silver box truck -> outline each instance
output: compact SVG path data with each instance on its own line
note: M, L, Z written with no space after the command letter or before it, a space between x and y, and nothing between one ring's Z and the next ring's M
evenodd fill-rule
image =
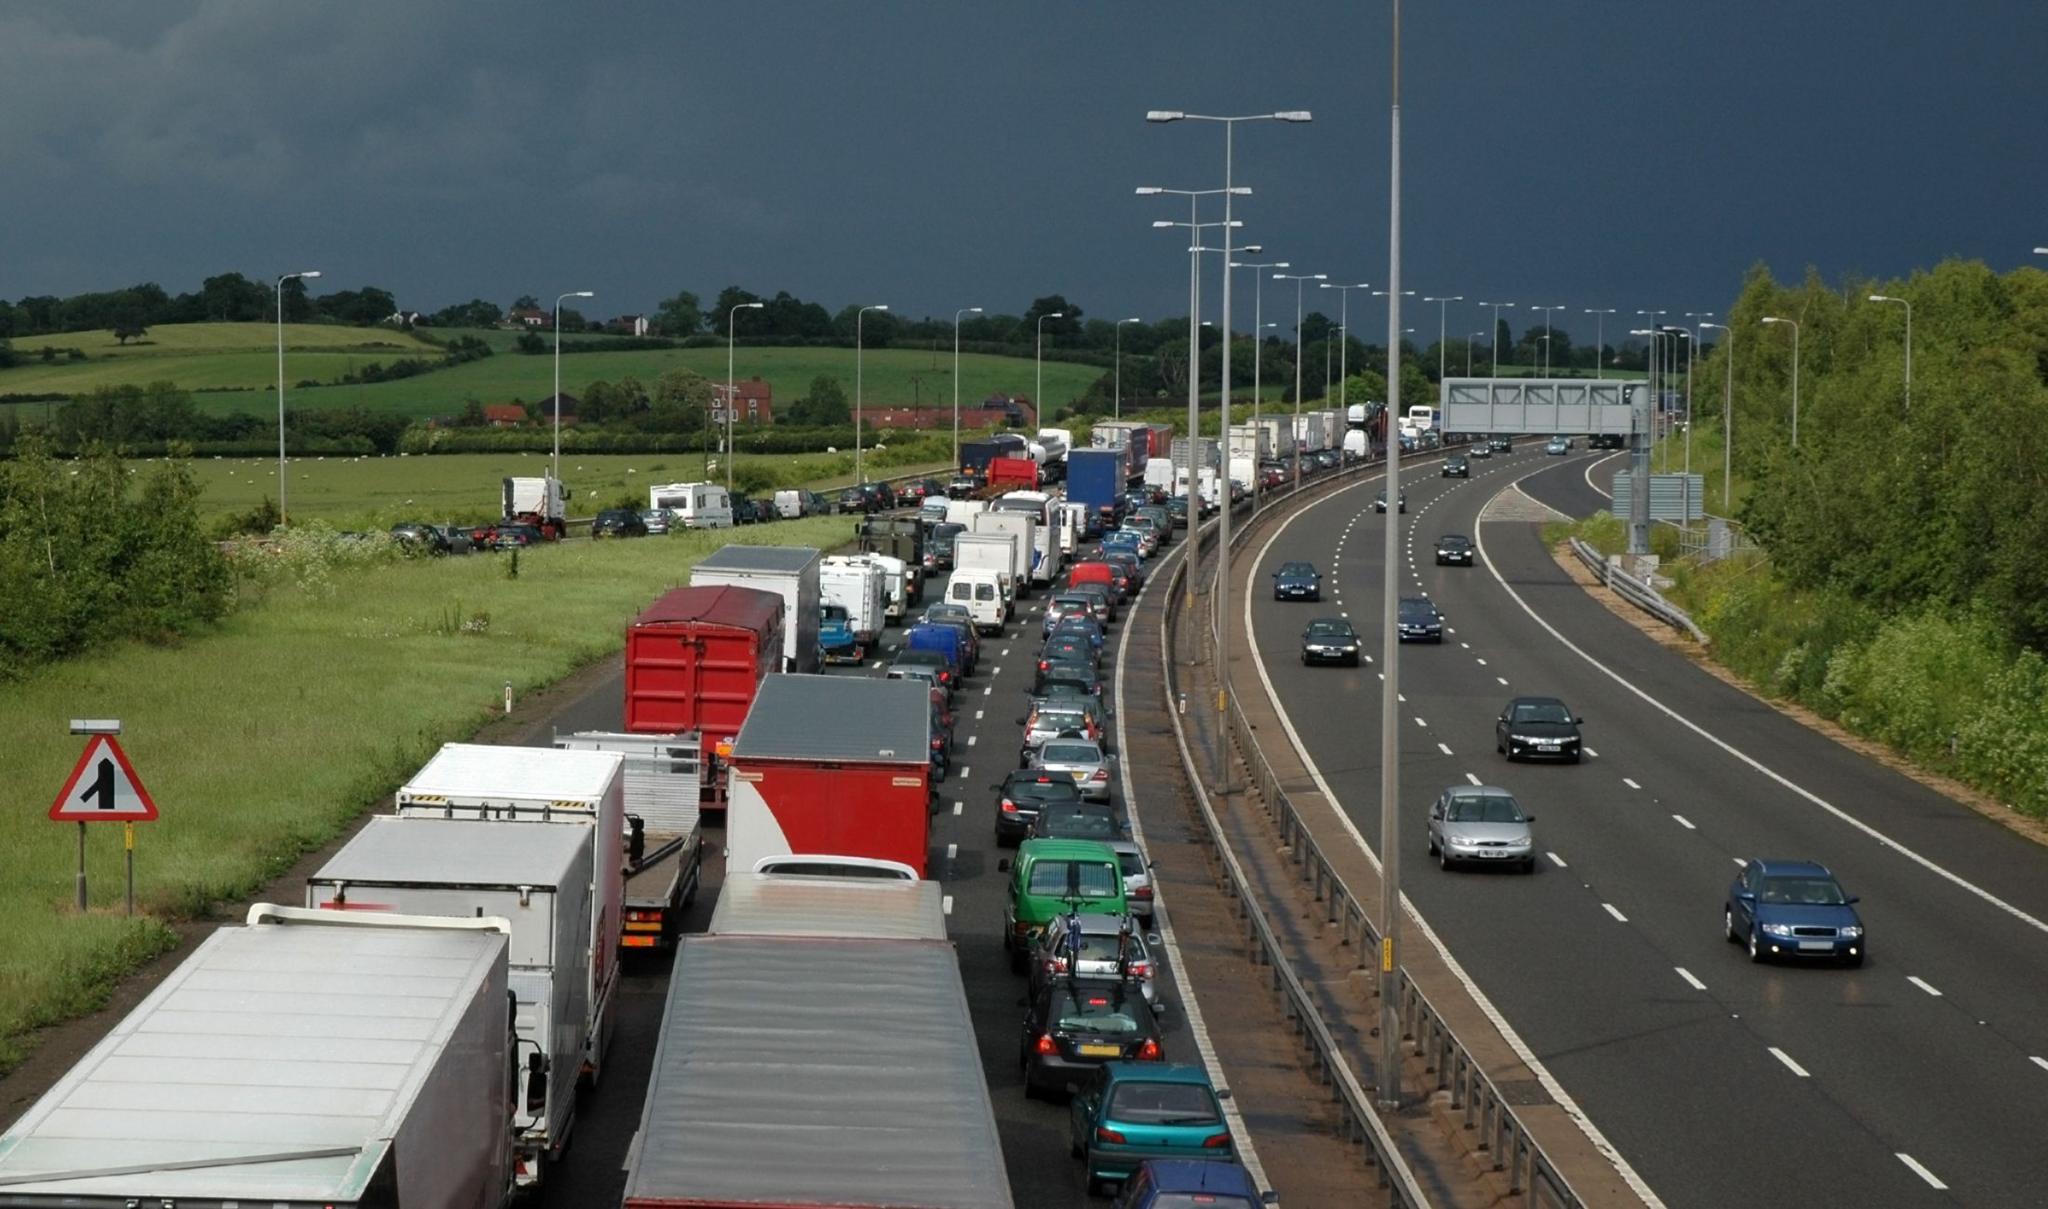
M812 547L727 545L699 562L691 569L690 586L730 585L780 593L784 600L783 671L816 672L820 667L817 628L821 602L819 575L821 552Z

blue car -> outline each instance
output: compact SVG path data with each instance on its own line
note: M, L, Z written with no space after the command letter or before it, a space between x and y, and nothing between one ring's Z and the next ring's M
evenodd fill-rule
M1255 1209L1266 1202L1249 1173L1234 1161L1147 1160L1140 1165L1120 1190L1114 1209L1177 1209L1183 1205L1219 1209Z
M1134 532L1120 529L1105 534L1101 541L1101 548L1104 553L1121 550L1133 554L1142 560L1144 556L1140 536Z
M1829 959L1860 967L1867 953L1867 937L1854 906L1859 898L1846 894L1832 873L1824 865L1804 860L1750 859L1729 889L1724 911L1724 931L1729 942L1744 944L1753 962L1781 959Z
M1223 1117L1220 1098L1201 1066L1112 1060L1097 1068L1078 1084L1070 1104L1070 1151L1085 1161L1088 1189L1125 1182L1145 1159L1236 1159L1234 1140Z

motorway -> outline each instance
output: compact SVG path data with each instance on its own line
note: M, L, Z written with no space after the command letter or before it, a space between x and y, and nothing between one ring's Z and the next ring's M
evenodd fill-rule
M1487 997L1662 1201L1672 1206L2048 1204L2048 1153L2037 1124L2048 1114L2048 1019L2039 1011L2048 970L2048 854L2027 839L1802 726L1720 681L1591 600L1554 561L1531 520L1477 520L1482 506L1514 481L1538 501L1579 516L1603 506L1617 457L1544 457L1537 438L1509 456L1474 462L1472 480L1441 479L1427 462L1405 483L1410 513L1382 518L1371 510L1378 477L1306 508L1243 561L1245 614L1262 674L1327 789L1366 836L1377 837L1379 685L1376 669L1301 668L1297 637L1309 618L1343 612L1379 652L1383 524L1401 525L1403 594L1428 593L1448 619L1444 645L1402 648L1401 774L1407 896ZM1721 912L1728 883L1746 857L1807 857L1828 864L1860 902L1871 951L1863 969L1756 966L1723 938ZM1444 873L1425 860L1425 809L1442 787L1469 782L1504 785L1537 817L1538 873ZM1523 693L1559 695L1584 717L1589 759L1579 766L1508 765L1494 750L1492 720L1507 697ZM1317 562L1331 591L1322 605L1273 602L1267 573L1295 557ZM1474 536L1484 556L1474 568L1435 566L1432 541L1446 531Z
M1090 1203L1080 1163L1068 1155L1066 1106L1025 1099L1017 1059L1025 980L1010 973L1000 939L1006 888L996 864L1013 850L996 848L993 835L994 785L1016 764L1024 708L1045 593L1028 598L1002 638L983 638L981 666L957 698L953 768L939 791L944 806L934 820L933 851L942 858L937 870L952 901L951 925L1013 1192L1018 1209L1069 1209ZM573 1145L533 1203L562 1209L618 1202L624 1187L623 1163L638 1121L669 979L670 961L665 957L627 966L619 1017L604 1084L586 1095ZM622 726L623 670L616 669L555 713L533 741L545 745L551 730L617 730ZM1160 1023L1168 1061L1199 1062L1170 968L1159 973L1160 994L1173 1004ZM707 925L723 865L721 830L708 832L705 888L684 922L688 931ZM887 652L864 667L829 667L828 674L881 675ZM1113 627L1104 654L1105 670L1113 669L1125 627ZM943 578L926 585L925 602L942 599ZM901 638L893 626L884 642L891 650ZM1165 559L1165 551L1148 570L1148 585ZM1124 807L1121 782L1112 785L1119 809Z

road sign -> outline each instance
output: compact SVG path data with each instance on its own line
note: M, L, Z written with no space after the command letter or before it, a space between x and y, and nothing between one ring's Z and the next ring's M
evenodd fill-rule
M71 822L120 821L129 822L157 820L159 812L113 735L94 734L49 811L51 820Z

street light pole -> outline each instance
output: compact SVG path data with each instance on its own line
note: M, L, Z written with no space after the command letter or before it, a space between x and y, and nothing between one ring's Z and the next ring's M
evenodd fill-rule
M1733 515L1732 488L1732 381L1734 366L1733 328L1727 325L1702 321L1699 327L1721 330L1727 334L1727 360L1724 366L1724 478L1723 507L1729 514Z
M1492 377L1498 378L1499 312L1503 309L1511 309L1518 304L1511 302L1493 302L1479 301L1477 305L1492 308L1493 324L1489 334L1489 340L1492 356Z
M1042 359L1043 323L1048 319L1057 319L1064 318L1064 312L1053 312L1038 316L1036 323L1035 361L1036 369L1036 379L1034 405L1042 423L1046 417L1045 402L1043 397L1042 378Z
M1198 207L1200 197L1225 192L1219 189L1183 190L1152 186L1136 187L1135 193L1141 196L1164 195L1189 197L1190 218L1185 224L1161 220L1151 223L1155 229L1186 226L1190 232L1190 300L1188 316L1188 405L1186 455L1187 479L1183 489L1191 531L1198 526L1200 516L1198 470L1199 414L1199 260L1193 246L1199 243L1199 232L1205 224L1199 222ZM1186 587L1185 604L1191 611L1194 606L1194 578L1185 576ZM1247 196L1253 191L1248 187L1237 187L1234 191Z
M1378 978L1380 1046L1377 1097L1380 1107L1399 1108L1402 1098L1402 1021L1399 990L1399 939L1402 932L1400 878L1402 848L1400 837L1398 713L1399 703L1398 559L1399 555L1399 440L1390 438L1386 446L1386 487L1388 502L1383 546L1382 657L1384 676L1381 697L1380 774L1381 948ZM1393 0L1391 54L1388 355L1389 359L1387 413L1390 426L1400 407L1400 376L1396 365L1401 331L1401 187L1400 0Z
M1436 302L1440 307L1439 350L1439 386L1445 377L1446 334L1447 305L1449 301L1464 301L1464 296L1432 297L1424 296L1424 303Z
M1115 350L1114 373L1115 378L1113 418L1120 421L1121 405L1121 327L1126 324L1143 322L1140 318L1133 317L1115 321Z
M1262 316L1263 278L1255 275L1254 372L1254 391L1253 404L1255 429L1259 425L1262 409L1262 356L1265 325ZM1248 268L1255 270L1292 267L1290 262L1234 262L1229 262L1229 269ZM1255 457L1253 480L1248 486L1254 513L1259 508L1260 486Z
M554 394L552 402L553 422L553 435L550 476L559 482L560 476L559 466L560 404L562 394L560 364L561 326L560 318L562 302L568 298L587 298L595 296L592 291L572 291L559 295L555 301L553 325L554 338Z
M1308 274L1304 275L1274 274L1274 280L1291 280L1297 285L1297 316L1294 361L1294 417L1295 431L1299 432L1302 397L1302 367L1303 349L1302 336L1303 314L1303 283L1312 280L1320 282L1326 280L1327 274ZM1298 447L1294 460L1294 488L1297 493L1301 488L1302 465ZM1348 409L1343 413L1344 421L1348 427Z
M1660 375L1655 369L1649 375L1652 406L1652 436L1662 432L1664 413ZM1657 353L1657 332L1661 330L1661 320L1669 311L1641 309L1636 312L1637 316L1649 318L1648 330L1651 336L1652 352Z
M960 468L959 450L960 432L959 428L960 408L960 325L962 316L967 313L982 313L983 308L978 306L957 309L954 316L955 338L953 373L953 416L952 435L953 443L952 464L956 474Z
M1690 438L1693 416L1693 382L1700 321L1710 318L1714 312L1686 312L1685 317L1694 321L1694 326L1686 331L1687 343L1685 431L1684 454L1684 472L1690 476Z
M1906 411L1910 413L1912 374L1912 308L1909 300L1899 297L1872 294L1868 297L1870 302L1899 304L1905 308L1904 379L1904 406Z
M321 274L317 269L284 274L279 277L276 288L277 316L278 401L279 454L278 459L278 505L280 526L288 524L285 407L284 337L282 327L283 283L289 280L318 278Z
M1477 338L1484 333L1475 331L1469 335L1467 351L1467 378L1471 377L1473 372L1472 361L1473 351Z
M734 338L737 309L763 309L766 303L755 301L737 304L729 310L728 333L728 375L726 405L726 430L725 453L727 489L729 497L733 487L733 464L736 459L736 451L734 443L734 421L737 408L737 397L734 366Z
M1340 408L1345 410L1348 423L1348 293L1354 289L1369 289L1369 283L1337 284L1322 282L1318 288L1334 289L1340 291L1340 309L1339 374L1338 389L1340 396Z
M1596 344L1595 349L1596 381L1604 377L1604 315L1616 313L1616 308L1596 309L1588 308L1584 313L1596 315Z
M863 366L864 351L863 326L865 313L872 310L886 312L890 309L885 303L859 307L856 318L856 395L854 419L856 450L856 483L862 485L866 483L862 458Z
M1549 376L1551 363L1550 352L1550 344L1552 336L1552 315L1557 310L1569 308L1563 304L1551 306L1532 306L1531 310L1542 310L1545 314L1545 325L1543 369L1545 378Z
M1784 324L1790 326L1793 334L1792 397L1792 411L1791 444L1796 449L1798 445L1799 391L1799 356L1800 326L1798 322L1788 318L1778 317L1766 317L1761 321L1765 324Z

